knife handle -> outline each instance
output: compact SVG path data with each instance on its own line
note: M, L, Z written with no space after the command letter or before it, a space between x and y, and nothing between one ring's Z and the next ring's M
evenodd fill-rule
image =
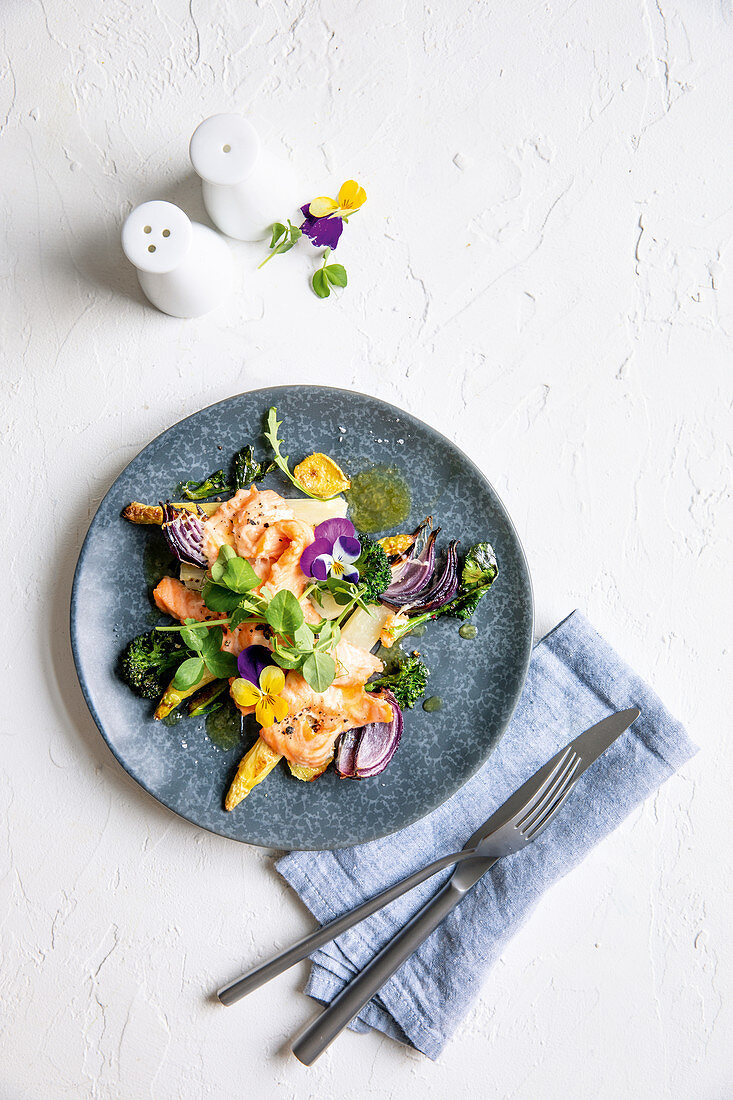
M310 1066L398 969L464 897L466 892L458 890L450 880L427 904L420 909L402 929L338 995L293 1044L292 1053L304 1064Z
M324 925L319 929L218 990L217 995L222 1004L230 1006L254 990L300 961L306 958L317 949L446 867L470 860L475 851L471 849L442 856L348 912Z

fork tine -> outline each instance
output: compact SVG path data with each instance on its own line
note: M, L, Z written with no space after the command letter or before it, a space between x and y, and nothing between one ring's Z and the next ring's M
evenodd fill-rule
M535 807L536 807L543 798L546 792L553 786L558 775L566 763L569 757L574 754L573 746L568 745L545 780L532 797L531 800L524 805L519 812L523 817ZM512 823L517 827L517 820Z
M515 826L522 833L532 826L537 818L543 815L547 807L557 797L558 791L562 790L568 775L577 764L580 759L573 750L564 762L562 767L556 772L551 785L544 790L541 799L525 809Z
M578 780L574 776L581 759L579 758L572 770L572 772L568 777L567 786L557 794L555 801L547 807L546 813L534 822L526 834L528 841L532 841L549 825L563 805L566 800L572 792Z

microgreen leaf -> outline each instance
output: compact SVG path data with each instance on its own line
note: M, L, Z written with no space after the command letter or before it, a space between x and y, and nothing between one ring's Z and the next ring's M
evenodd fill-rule
M332 264L325 267L323 270L329 282L334 286L343 287L347 287L347 274L345 268L340 264Z
M314 691L322 693L331 685L335 677L336 667L333 657L326 653L320 652L314 652L307 657L303 664L302 673L305 680Z
M234 592L244 594L257 587L262 583L249 561L243 558L237 557L231 559L227 564L222 580L223 584Z
M173 688L178 691L185 691L199 682L203 676L205 668L203 660L199 657L191 657L184 661L178 668L173 679L172 684Z
M276 594L269 603L265 616L268 625L278 633L292 635L304 621L302 608L294 594L287 589L283 589Z
M206 635L208 628L201 628L195 629L195 625L197 621L191 618L186 618L185 625L180 628L181 638L186 646L196 652L200 652L205 644L206 640Z
M233 592L228 588L222 585L207 580L204 585L202 591L202 596L206 607L215 612L229 612L238 607L240 603L241 598L240 594Z
M272 226L272 234L269 248L273 249L280 240L287 232L287 228L283 223L275 222Z
M314 273L312 277L312 286L315 294L320 298L327 298L331 293L328 279L323 268L319 268Z
M269 247L271 253L257 266L261 268L274 256L285 253L290 250L301 236L302 232L300 228L295 226L288 220L287 227L281 223L274 223L272 227L272 234Z
M211 571L213 580L217 583L221 581L224 575L228 561L232 558L236 556L236 554L232 547L226 544L222 544L219 549L217 560L212 567Z
M293 639L295 644L300 651L310 652L313 648L314 644L314 636L307 624L303 623L293 632Z
M234 655L226 651L220 650L208 652L205 657L205 663L210 673L219 679L226 679L237 676L237 661Z

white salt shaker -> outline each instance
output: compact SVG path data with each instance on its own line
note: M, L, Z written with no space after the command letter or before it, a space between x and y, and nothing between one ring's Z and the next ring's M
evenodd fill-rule
M207 313L221 302L230 290L232 279L232 258L228 246L213 230L197 222L192 222L180 208L166 201L157 200L143 203L132 211L124 223L122 231L122 246L127 258L137 269L140 286L151 303L163 312L176 317L191 318Z
M247 241L259 241L267 238L272 224L294 218L299 207L295 175L290 164L273 156L262 148L257 132L247 119L237 114L218 114L207 119L198 126L191 139L189 151L193 168L202 179L203 199L208 214L219 230L228 236Z

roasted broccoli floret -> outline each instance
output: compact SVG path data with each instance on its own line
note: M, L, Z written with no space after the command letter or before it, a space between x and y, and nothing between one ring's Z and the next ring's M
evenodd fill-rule
M130 641L121 655L120 664L120 675L136 694L147 699L158 699L164 691L172 670L180 664L187 651L183 645L178 634L153 631L136 636Z
M365 603L377 603L380 596L388 587L392 579L392 572L388 557L383 548L368 536L363 534L359 534L359 540L361 544L361 553L356 563L356 567L359 572L359 582Z
M412 708L425 692L430 672L417 655L412 654L390 663L382 674L369 682L366 686L366 690L371 691L387 688L392 692L401 708Z

